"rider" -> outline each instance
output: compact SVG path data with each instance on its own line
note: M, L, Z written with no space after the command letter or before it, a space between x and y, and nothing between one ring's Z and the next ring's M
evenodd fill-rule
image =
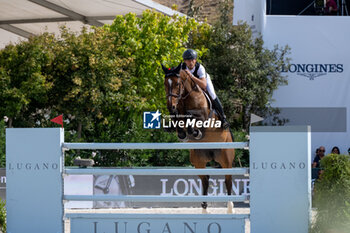
M206 73L205 68L201 64L197 62L197 54L196 50L188 49L182 54L184 62L182 66L182 68L195 82L199 87L208 92L212 100L214 108L219 114L218 114L223 124L223 128L226 129L230 126L226 119L226 115L224 113L222 105L218 97L217 97L211 80L209 74Z

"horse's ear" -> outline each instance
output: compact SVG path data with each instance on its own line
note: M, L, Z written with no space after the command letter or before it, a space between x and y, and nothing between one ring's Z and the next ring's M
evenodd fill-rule
M162 64L161 65L163 70L165 74L167 74L169 70Z
M181 69L182 63L180 63L174 70L175 73L179 73Z

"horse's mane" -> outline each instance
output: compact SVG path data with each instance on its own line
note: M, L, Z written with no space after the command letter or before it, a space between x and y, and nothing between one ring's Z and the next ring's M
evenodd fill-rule
M180 77L183 81L188 80L190 81L188 82L189 84L193 83L197 86L198 90L198 91L202 92L204 90L200 89L200 88L190 77L185 71L186 70L182 70L181 68L180 73Z
M189 78L187 73L183 70L181 68L180 73L180 78L183 80Z

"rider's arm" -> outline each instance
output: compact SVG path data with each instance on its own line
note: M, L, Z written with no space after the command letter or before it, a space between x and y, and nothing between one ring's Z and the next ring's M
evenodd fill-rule
M192 80L194 80L198 85L198 86L204 90L206 90L207 86L207 81L204 75L202 78L198 78L191 74Z
M199 69L197 74L198 74L200 78L195 77L189 70L186 70L186 72L192 79L201 89L206 90L207 86L207 81L205 75L206 73L204 67L201 65Z

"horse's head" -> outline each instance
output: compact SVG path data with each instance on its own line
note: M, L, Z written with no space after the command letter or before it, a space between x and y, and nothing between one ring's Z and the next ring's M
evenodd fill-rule
M181 100L181 96L183 92L183 86L180 77L181 63L180 65L174 68L166 68L166 67L162 65L163 70L165 74L165 78L164 82L167 100L167 107L169 111L170 114L178 114L179 108L179 101Z

